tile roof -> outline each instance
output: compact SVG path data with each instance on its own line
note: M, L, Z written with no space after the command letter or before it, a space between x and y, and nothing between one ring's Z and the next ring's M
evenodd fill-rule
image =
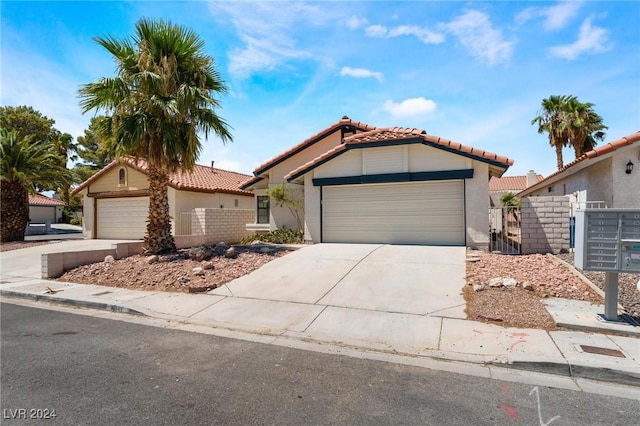
M578 158L567 164L561 169L551 174L542 180L523 191L523 195L526 195L546 185L551 180L569 170L576 165L612 152L618 149L640 142L640 131L623 137L589 151Z
M64 202L38 193L36 194L29 194L29 205L40 206L64 206Z
M316 133L298 144L265 162L255 169L254 174L256 176L263 173L272 167L301 151L314 144L328 135L341 128L355 128L356 130L365 131L376 129L376 127L357 121L353 120L346 116L343 116L341 120Z
M196 164L191 172L178 171L169 175L169 186L179 190L215 193L219 192L250 196L254 193L241 189L241 183L246 181L252 176L236 172ZM78 193L88 185L113 168L120 164L125 164L143 173L147 174L147 165L145 161L141 159L137 161L132 158L124 158L119 161L115 160L84 182L73 191L74 195Z
M489 191L519 191L523 190L527 188L527 175L521 176L504 176L500 177L492 176L489 182ZM538 174L536 175L537 183L543 179L543 176Z
M437 136L429 135L424 130L412 128L393 127L389 128L374 129L370 131L353 135L345 138L343 144L339 145L292 171L284 177L288 180L294 179L342 152L351 148L355 148L359 145L382 143L392 141L413 140L420 139L422 143L467 155L478 160L490 162L506 169L513 164L513 160L487 151L481 150L442 138Z

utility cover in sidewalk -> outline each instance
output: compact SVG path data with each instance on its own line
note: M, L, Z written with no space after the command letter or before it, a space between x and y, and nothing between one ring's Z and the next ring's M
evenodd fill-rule
M583 351L587 353L603 355L622 358L625 358L625 355L621 351L614 349L598 347L594 346L584 345L580 345L580 347Z

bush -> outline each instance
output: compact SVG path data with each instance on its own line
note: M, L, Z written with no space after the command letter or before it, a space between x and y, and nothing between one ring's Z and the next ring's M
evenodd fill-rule
M278 244L298 244L304 242L304 235L302 231L284 228L262 234L256 234L246 237L241 240L241 244L249 244L254 241L259 240L267 243Z
M81 215L80 217L71 219L70 222L71 226L72 225L82 226L83 222L83 218Z

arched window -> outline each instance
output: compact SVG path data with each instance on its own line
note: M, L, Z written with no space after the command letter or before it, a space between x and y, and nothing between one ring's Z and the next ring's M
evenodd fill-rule
M125 168L120 168L119 171L119 181L118 185L121 186L126 186L126 172Z

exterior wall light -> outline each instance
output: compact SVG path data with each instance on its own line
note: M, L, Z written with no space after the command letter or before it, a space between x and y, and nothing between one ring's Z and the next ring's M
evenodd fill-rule
M626 174L631 174L631 173L633 169L634 165L630 160L626 165Z

